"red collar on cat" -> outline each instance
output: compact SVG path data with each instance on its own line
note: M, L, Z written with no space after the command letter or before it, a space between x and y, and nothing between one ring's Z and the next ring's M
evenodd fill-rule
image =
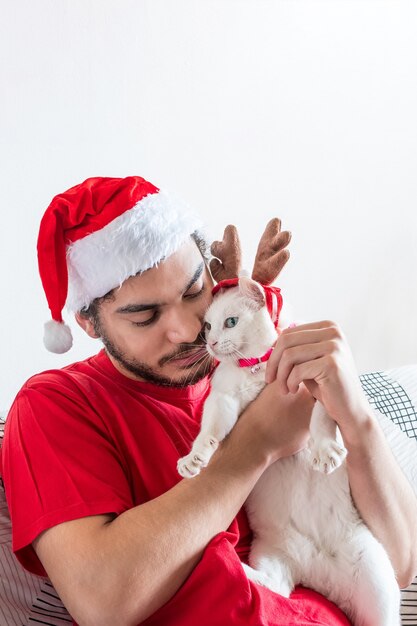
M246 358L239 359L238 362L239 367L251 367L257 371L259 370L260 363L267 362L272 353L273 349L272 346L262 357Z
M283 302L280 288L269 285L262 285L261 286L264 290L267 308L276 329L278 327L279 315L281 311ZM212 290L212 294L214 295L221 289L234 287L238 285L239 279L237 278L233 278L224 280L223 280L216 284Z

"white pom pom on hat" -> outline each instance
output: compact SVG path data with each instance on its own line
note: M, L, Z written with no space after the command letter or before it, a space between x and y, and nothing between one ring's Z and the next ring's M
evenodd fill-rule
M59 354L67 352L73 346L73 340L70 327L62 322L58 322L54 320L48 320L44 326L44 344L48 351Z
M201 228L201 220L184 204L140 177L131 176L124 178L93 177L61 194L55 196L42 218L37 243L39 270L52 319L45 324L44 345L50 352L61 353L68 351L72 345L71 329L63 323L62 312L64 306L74 312L88 306L96 298L101 297L124 282L128 278L153 267L159 262L177 251L190 235Z

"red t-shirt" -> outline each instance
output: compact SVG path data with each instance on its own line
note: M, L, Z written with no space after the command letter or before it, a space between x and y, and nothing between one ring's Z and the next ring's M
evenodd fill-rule
M186 454L198 432L204 401L209 391L209 378L182 389L162 387L129 379L116 370L102 350L98 355L60 370L47 371L32 378L21 389L8 416L2 455L3 474L13 530L13 549L24 567L37 574L45 573L30 543L42 532L57 524L86 516L109 513L120 514L129 509L157 497L171 488L181 479L175 470L178 458ZM346 626L349 622L338 608L317 593L301 587L296 588L289 600L248 581L238 559L246 560L251 538L245 514L242 510L228 530L220 533L208 544L198 565L171 600L143 623L149 626L283 626L298 625Z

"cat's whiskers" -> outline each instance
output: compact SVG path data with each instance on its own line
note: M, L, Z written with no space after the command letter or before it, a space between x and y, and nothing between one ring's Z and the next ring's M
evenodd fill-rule
M206 353L206 348L200 344L195 344L194 347L190 347L189 349L176 354L169 358L165 361L167 363L173 360L174 360L181 358L182 359L184 354L185 355L192 353L190 356L190 359L192 355L199 355L201 351L201 353ZM198 348L200 349L195 349Z
M196 364L203 365L204 369L203 370L203 374L206 375L210 370L212 362L212 357L208 354L210 353L205 352L193 365L198 365ZM194 375L194 371L190 371L184 382L185 386L188 382L192 377ZM204 365L204 363L206 359L206 363Z
M204 363L204 359L207 358L206 369L206 371L203 370L204 377L210 370L210 367L211 359L209 354L208 353L199 358L200 359L194 364L201 363L199 364ZM188 384L195 372L191 370L181 383L181 386L187 386ZM175 380L173 376L172 375L169 379L170 381L172 386L176 386L178 381Z

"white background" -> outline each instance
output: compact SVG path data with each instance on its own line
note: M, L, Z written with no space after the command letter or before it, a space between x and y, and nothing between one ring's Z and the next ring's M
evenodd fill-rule
M36 242L39 221L52 196L92 175L120 176L138 174L184 198L202 213L216 238L228 222L239 226L248 267L266 221L276 214L293 233L292 256L280 283L297 319L336 319L346 331L360 371L390 367L417 361L417 216L417 3L413 1L316 0L1 0L0 195L1 349L0 409L6 409L23 381L37 371L70 363L97 351L99 346L73 327L75 347L64 356L48 355L42 344L43 322L50 317L37 273Z

